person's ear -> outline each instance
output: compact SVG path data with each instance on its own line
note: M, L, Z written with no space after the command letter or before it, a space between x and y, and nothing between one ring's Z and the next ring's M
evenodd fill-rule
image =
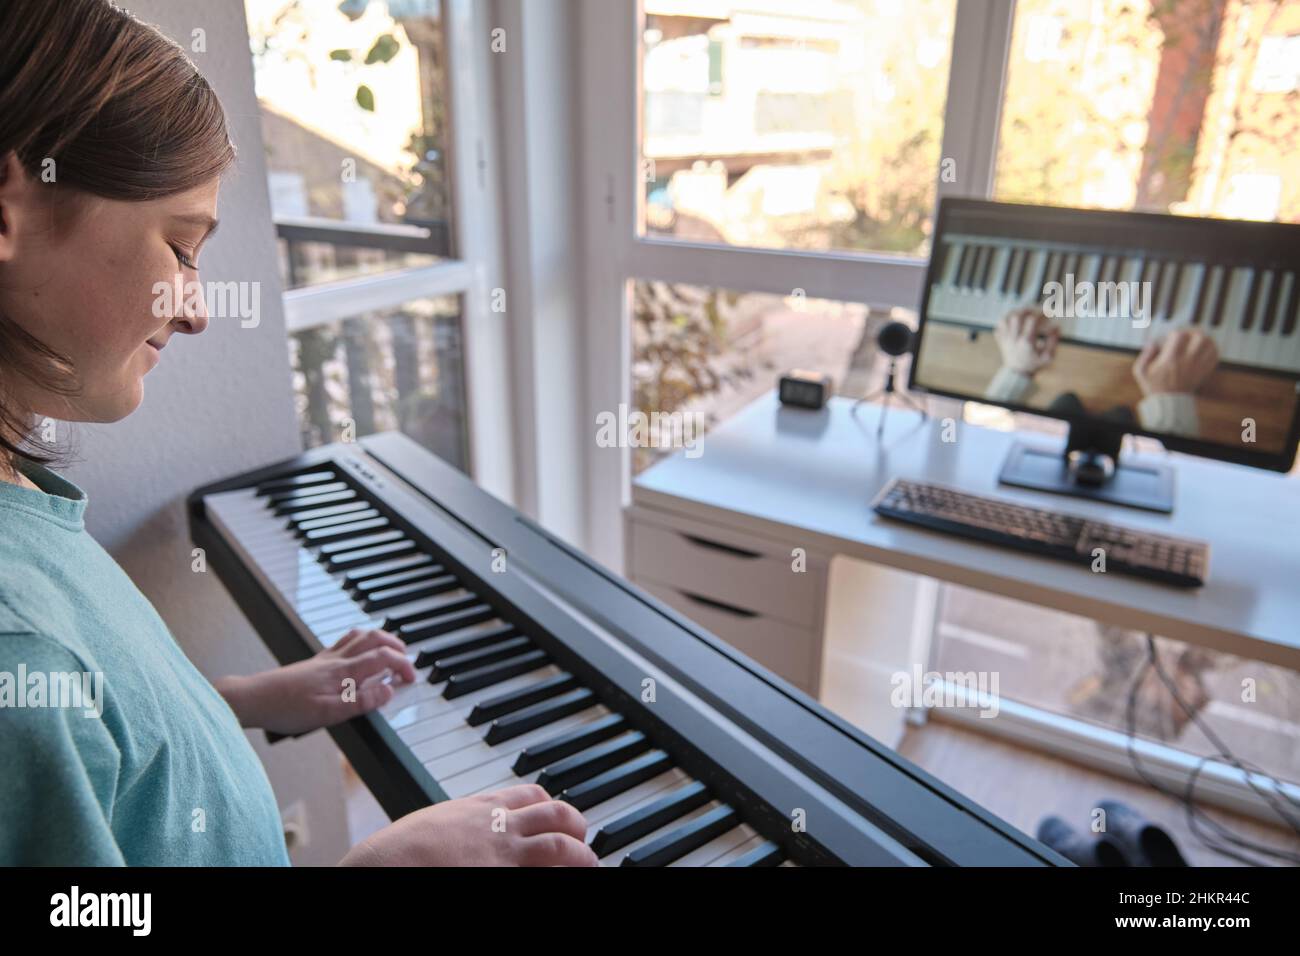
M11 150L0 156L0 263L13 260L20 235L27 223L26 211L29 209L33 186L15 151Z

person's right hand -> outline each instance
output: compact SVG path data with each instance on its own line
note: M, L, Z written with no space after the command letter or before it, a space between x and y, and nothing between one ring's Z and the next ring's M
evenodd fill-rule
M523 784L487 794L443 802L408 814L358 844L340 861L343 866L597 866L597 857L584 841L588 826L582 814L570 804L552 799L544 789L534 784Z
M993 333L1001 354L1004 367L1027 376L1031 376L1054 360L1061 335L1061 328L1054 323L1038 308L1024 308L1010 312L1000 320Z
M1141 351L1133 366L1133 374L1144 395L1179 393L1195 393L1216 368L1219 361L1219 353L1214 340L1198 329L1178 328L1162 340L1148 342Z

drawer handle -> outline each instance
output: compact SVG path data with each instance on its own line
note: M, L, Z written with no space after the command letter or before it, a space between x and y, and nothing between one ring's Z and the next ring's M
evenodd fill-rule
M746 559L755 559L762 558L762 554L737 547L713 541L693 535L680 533L685 539L698 546L715 550Z
M760 615L756 612L742 608L687 591L679 591L683 596L694 602L719 611L743 618L754 618Z

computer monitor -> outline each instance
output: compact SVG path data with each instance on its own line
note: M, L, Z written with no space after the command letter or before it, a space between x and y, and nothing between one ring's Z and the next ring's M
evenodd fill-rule
M1171 449L1282 472L1292 468L1300 435L1300 225L1080 209L945 198L939 208L909 379L911 389L1062 419L1071 425L1064 451L1017 442L1002 469L1001 482L1166 512L1173 509L1173 471L1160 461L1118 461L1122 440L1129 433L1155 437Z

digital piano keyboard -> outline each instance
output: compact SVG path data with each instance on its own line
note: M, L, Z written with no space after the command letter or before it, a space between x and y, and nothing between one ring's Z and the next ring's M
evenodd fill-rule
M582 810L590 824L589 841L605 865L1068 865L1063 858L948 788L726 644L554 537L399 433L316 449L296 459L197 490L189 500L192 537L275 656L284 664L311 656L355 627L383 627L403 637L420 676L382 709L333 728L329 732L392 819L439 801L533 781Z

